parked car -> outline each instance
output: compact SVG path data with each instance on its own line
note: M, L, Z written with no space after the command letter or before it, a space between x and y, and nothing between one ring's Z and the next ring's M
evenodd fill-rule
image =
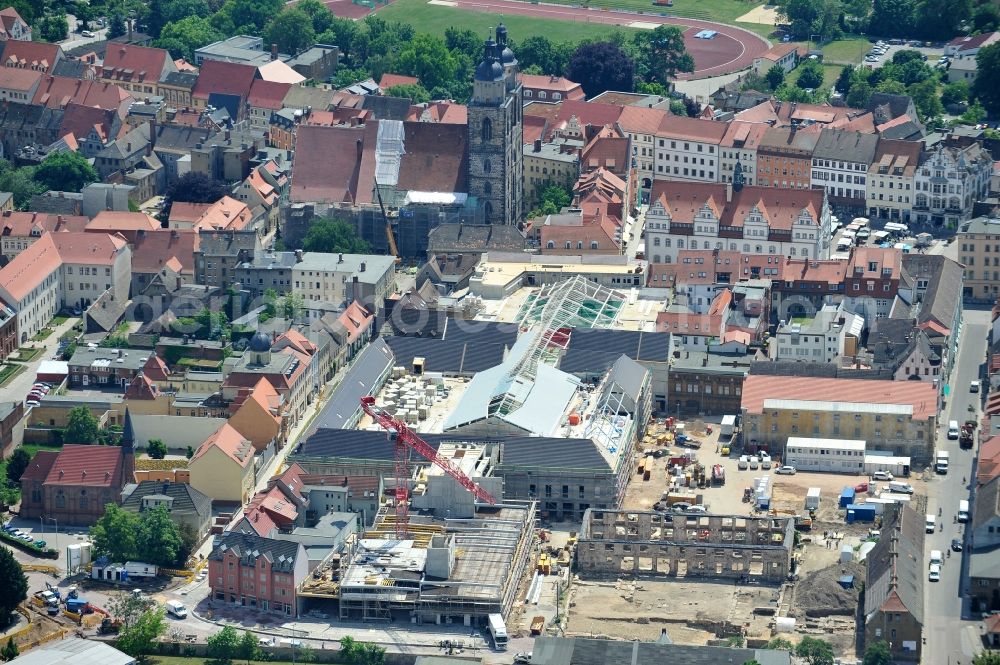
M963 544L961 539L957 538L953 538L951 542L951 549L954 551L959 552L963 550Z
M749 460L749 469L752 470L757 470L759 466L759 463L756 457L751 457Z
M874 472L871 476L873 480L891 481L895 478L890 472L886 471L879 470Z
M940 581L940 574L941 566L938 564L931 564L929 570L928 579L932 582L936 582Z
M782 475L795 475L796 471L795 467L790 465L786 465L779 467L776 471L776 473Z
M979 393L981 388L981 380L974 380L970 382L970 393Z
M87 30L85 30L81 32L81 36L82 36L86 38L93 38L96 36L94 32Z
M35 407L39 405L40 401L36 400L28 399L23 403L28 407Z
M745 455L740 457L738 464L738 470L747 470L749 462L749 457Z

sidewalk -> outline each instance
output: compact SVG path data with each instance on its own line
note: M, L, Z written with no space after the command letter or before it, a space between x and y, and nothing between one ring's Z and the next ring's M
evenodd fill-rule
M55 328L53 333L43 342L35 342L29 341L22 346L27 347L43 348L42 352L29 362L20 363L25 369L18 374L14 379L0 390L3 399L12 400L23 400L34 382L38 368L44 360L51 360L57 349L60 336L71 329L80 319L76 317L71 317L65 322Z

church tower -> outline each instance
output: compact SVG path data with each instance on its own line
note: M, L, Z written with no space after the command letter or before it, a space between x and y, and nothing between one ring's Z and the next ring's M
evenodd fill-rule
M485 222L491 224L518 224L523 219L523 116L522 87L517 78L517 61L508 44L506 27L502 23L496 28L495 39L487 39L484 45L484 57L475 70L472 97L468 106L468 185L469 193L477 198L484 214Z

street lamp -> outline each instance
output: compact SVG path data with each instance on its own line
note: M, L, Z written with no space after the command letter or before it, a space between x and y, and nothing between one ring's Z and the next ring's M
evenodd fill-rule
M54 522L55 524L55 530L57 534L59 530L58 527L58 523L57 518L47 518L50 520Z

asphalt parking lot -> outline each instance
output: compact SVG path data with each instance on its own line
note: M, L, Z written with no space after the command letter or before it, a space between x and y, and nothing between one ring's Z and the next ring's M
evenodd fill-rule
M888 45L886 53L879 58L877 62L870 62L864 61L860 63L875 69L879 68L887 62L891 62L893 56L896 52L904 50L915 50L927 56L927 64L933 66L943 53L943 47L915 47L904 45ZM873 42L866 54L876 45Z

